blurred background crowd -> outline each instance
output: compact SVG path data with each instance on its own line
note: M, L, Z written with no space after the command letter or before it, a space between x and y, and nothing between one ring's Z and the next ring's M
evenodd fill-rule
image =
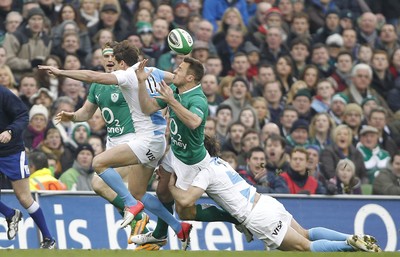
M24 142L28 152L45 152L49 165L37 165L31 169L31 190L43 189L36 179L45 173L49 180L59 179L65 185L54 189L91 190L90 186L80 187L79 181L90 181L93 175L91 164L93 157L105 150L106 130L105 123L99 110L88 122L55 124L53 117L62 110L71 111L79 109L86 100L90 85L68 78L54 77L36 69L38 64L50 65L65 69L87 69L103 71L101 47L107 42L127 40L141 50L141 58L148 58L150 65L172 72L182 61L184 57L171 52L166 41L170 29L180 27L190 32L195 41L191 55L204 63L206 72L201 85L210 105L205 130L206 134L217 138L221 146L221 157L229 162L245 179L262 193L363 194L400 195L400 46L399 35L400 0L169 0L1 0L0 5L0 84L8 88L21 98L29 110L29 124L24 133ZM300 146L309 155L305 163L298 159L291 150ZM11 188L7 177L2 177L2 188ZM149 186L149 190L155 187L156 179Z

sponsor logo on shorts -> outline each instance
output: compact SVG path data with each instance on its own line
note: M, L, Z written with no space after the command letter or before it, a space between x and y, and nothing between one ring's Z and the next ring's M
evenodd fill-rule
M155 159L156 159L156 158L152 152L150 150L150 148L146 154L147 158L151 161Z
M282 227L282 221L279 221L277 226L274 230L272 234L276 236L277 236Z

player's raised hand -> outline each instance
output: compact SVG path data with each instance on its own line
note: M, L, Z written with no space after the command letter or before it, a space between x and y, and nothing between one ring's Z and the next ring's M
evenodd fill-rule
M157 92L161 95L157 96L154 97L157 98L164 100L167 103L169 103L174 100L175 100L173 91L167 84L163 79L159 85L159 88L157 88Z
M62 111L56 115L55 118L56 125L61 122L64 121L62 122L69 121L74 121L75 113L76 112L68 112Z
M57 68L52 66L38 65L38 69L41 70L46 70L49 74L57 76L61 74L61 70Z
M145 81L148 78L152 71L152 69L149 69L149 70L147 73L144 68L145 68L148 61L148 59L145 59L141 61L137 69L135 70L138 81L141 82Z

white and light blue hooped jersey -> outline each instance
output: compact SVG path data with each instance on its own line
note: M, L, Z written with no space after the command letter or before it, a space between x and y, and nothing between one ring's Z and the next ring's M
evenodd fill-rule
M211 160L208 168L199 172L192 183L192 186L195 186L204 189L208 196L211 198L220 206L240 222L243 222L249 215L252 209L254 200L256 193L256 188L250 185L226 162L219 158L214 157Z
M113 72L117 78L120 89L130 109L130 111L136 133L140 134L155 135L161 135L165 133L166 125L166 121L162 115L161 111L157 111L149 116L143 113L140 107L138 81L135 71L139 64L139 62L126 70L120 70ZM153 69L146 82L146 87L151 97L159 94L156 90L156 88L160 82L164 79L165 72L154 67L150 67ZM147 71L151 68L146 67L145 70Z

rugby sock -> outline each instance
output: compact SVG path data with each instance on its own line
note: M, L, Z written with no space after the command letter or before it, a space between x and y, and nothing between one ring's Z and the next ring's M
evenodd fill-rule
M117 173L114 169L110 167L105 170L100 174L99 175L111 189L113 189L123 200L125 206L133 206L137 204L137 203L136 199L132 196L127 188L118 172Z
M219 208L214 205L206 204L197 204L196 207L196 213L195 220L198 221L208 222L219 221L223 221L232 223L237 225L240 224L237 220L224 210Z
M163 219L159 218L158 218L156 227L155 228L152 234L153 236L154 237L158 239L166 237L168 233L168 225ZM173 201L169 203L163 203L164 207L172 214L173 213L173 209L174 201Z
M117 195L110 203L115 207L117 208L122 217L124 216L124 212L123 211L125 206L124 205L123 199Z
M352 247L345 242L347 241L331 241L324 239L320 240L319 240L311 242L310 249L313 252L335 252L354 251L353 247Z
M7 218L11 218L15 213L14 209L11 208L6 205L2 202L0 200L0 213L1 213Z
M52 237L48 229L42 210L39 205L35 200L33 203L27 210L29 214L32 218L38 227L42 234L43 238L52 238Z
M152 195L148 193L146 193L142 198L141 200L144 205L146 209L150 211L157 216L162 219L177 233L182 229L181 224L163 205L159 200L159 199Z
M346 241L346 239L351 235L347 234L341 233L333 230L322 227L317 227L309 229L309 240L312 241L323 239L331 240L336 241Z

